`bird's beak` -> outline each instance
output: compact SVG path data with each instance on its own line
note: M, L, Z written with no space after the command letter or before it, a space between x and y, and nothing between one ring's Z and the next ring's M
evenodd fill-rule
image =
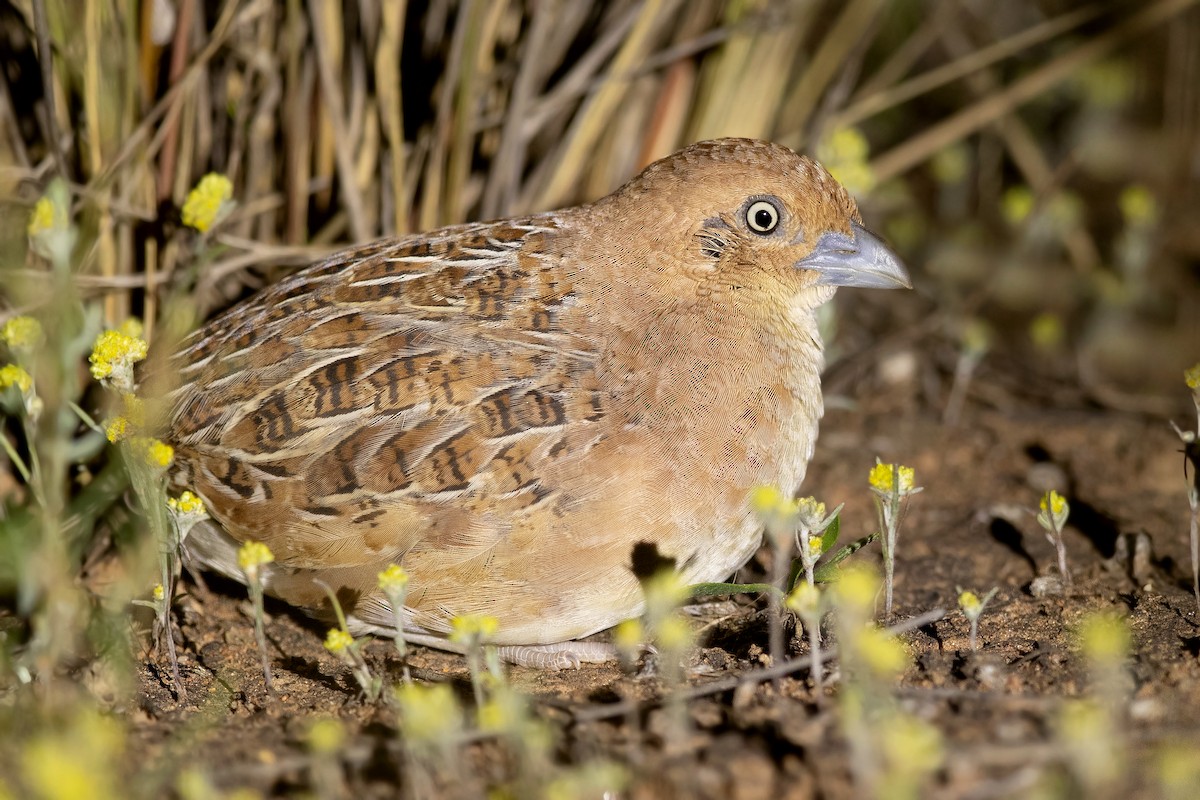
M851 222L851 235L838 232L826 232L818 239L815 249L807 256L796 263L797 268L812 270L818 273L817 285L868 288L911 288L912 284L904 266L882 241L855 222Z

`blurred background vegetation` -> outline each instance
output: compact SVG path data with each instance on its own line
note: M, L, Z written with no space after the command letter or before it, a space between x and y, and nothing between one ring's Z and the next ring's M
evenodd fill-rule
M1181 374L1200 357L1200 17L1194 0L1103 2L964 0L425 0L0 0L0 324L20 314L41 317L61 363L38 378L49 421L72 402L101 419L105 401L84 377L86 352L97 331L140 316L150 341L178 338L212 312L344 243L557 207L601 197L651 161L695 140L729 135L772 139L820 157L860 200L866 219L910 262L918 292L903 297L847 298L831 352L851 356L882 340L896 358L834 364L835 378L888 385L897 371L914 376L919 407L955 419L971 374L991 377L974 385L974 399L1003 408L1024 402L1160 414L1184 411ZM10 402L0 432L20 454L50 446L52 490L37 499L7 458L0 454L1 543L0 589L16 598L0 629L0 684L31 683L48 674L74 676L84 657L104 653L108 669L89 672L88 692L129 691L131 668L121 614L154 583L153 552L120 571L126 589L96 601L94 579L79 581L131 517L94 512L57 546L12 533L21 508L43 501L60 520L101 472L105 457L68 424L25 426ZM65 178L75 238L64 281L27 244L29 214L54 178ZM188 192L210 171L230 178L234 207L215 228L201 233L181 223ZM110 732L89 722L69 735L99 737L101 753Z
M111 325L134 313L145 318L152 337L161 305L172 290L194 298L199 317L339 243L557 207L601 196L651 161L697 139L722 136L766 137L823 157L861 199L867 217L913 264L937 333L1000 349L1069 377L1085 401L1156 410L1197 354L1198 174L1200 170L1200 26L1191 0L1080 3L1057 0L935 2L703 0L485 2L349 0L205 2L198 0L7 0L1 3L0 180L7 316L38 301L18 291L36 278L36 263L22 263L27 210L54 174L69 178L83 235L78 283ZM232 178L238 208L204 245L179 225L178 208L199 177L212 170Z

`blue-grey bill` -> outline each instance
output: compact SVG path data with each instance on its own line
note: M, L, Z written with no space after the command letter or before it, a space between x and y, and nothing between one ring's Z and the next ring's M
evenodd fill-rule
M819 274L817 284L845 287L892 289L897 288L911 288L912 284L906 269L897 256L877 237L858 224L851 222L852 235L836 232L827 232L820 237L813 252L795 264L798 268L813 270Z

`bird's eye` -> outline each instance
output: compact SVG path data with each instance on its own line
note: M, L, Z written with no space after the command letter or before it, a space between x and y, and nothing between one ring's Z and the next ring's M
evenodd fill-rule
M768 235L776 229L780 220L780 212L774 204L766 200L759 200L750 204L746 212L746 223L751 230L761 235Z

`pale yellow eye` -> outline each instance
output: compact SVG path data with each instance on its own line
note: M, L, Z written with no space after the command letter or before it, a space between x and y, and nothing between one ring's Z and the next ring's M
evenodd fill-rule
M780 219L780 212L774 204L766 200L759 200L750 204L746 212L746 224L752 231L761 235L771 234L777 227Z

